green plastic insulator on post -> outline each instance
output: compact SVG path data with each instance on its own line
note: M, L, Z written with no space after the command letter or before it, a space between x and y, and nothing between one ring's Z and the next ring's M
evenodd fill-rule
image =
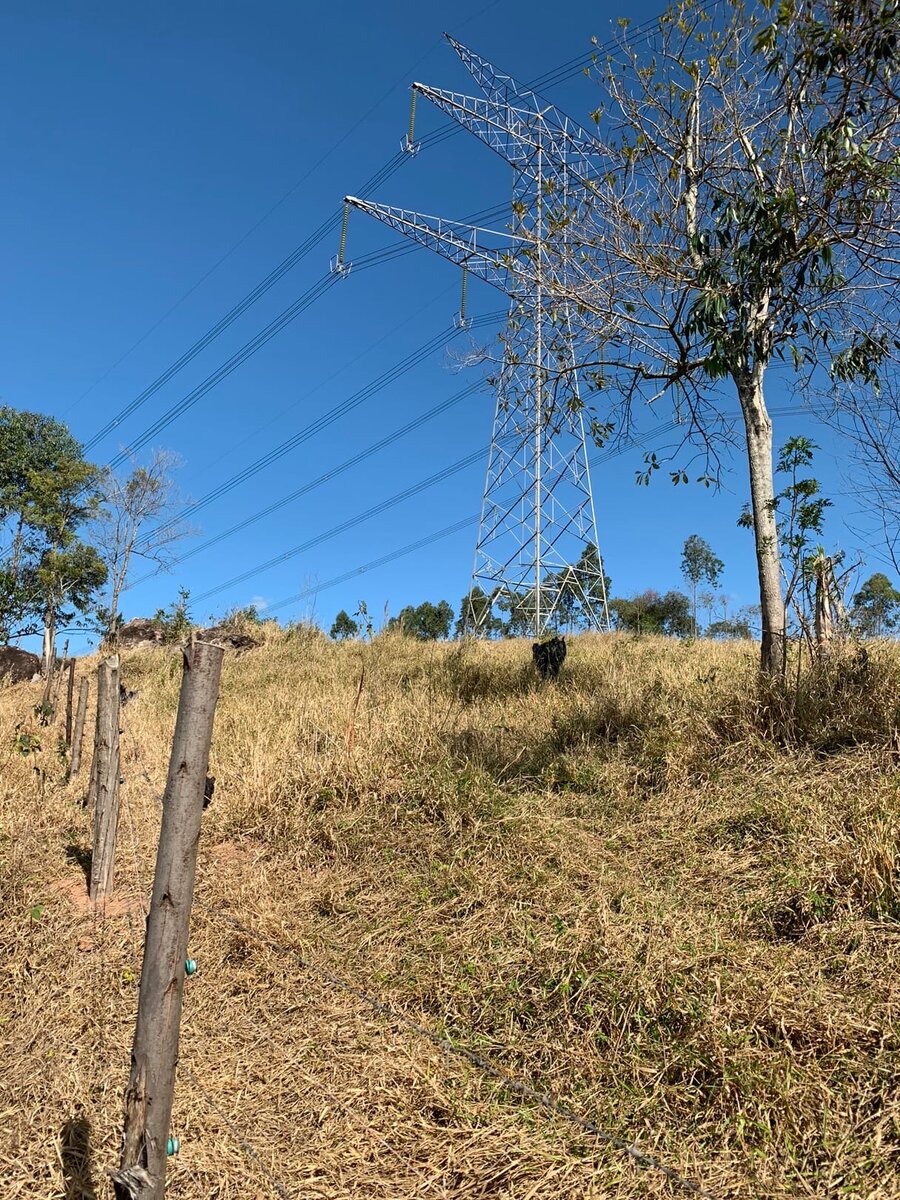
M185 962L185 971L187 976L191 976L197 972L198 968L198 963L193 958L188 958Z
M180 1140L176 1137L168 1137L166 1150L167 1152L167 1156L174 1156L180 1151Z

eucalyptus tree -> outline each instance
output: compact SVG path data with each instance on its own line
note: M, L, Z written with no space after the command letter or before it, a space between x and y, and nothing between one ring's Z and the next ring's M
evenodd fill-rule
M343 608L338 613L330 629L329 635L332 639L340 641L356 638L359 632L359 624L351 618Z
M108 572L108 586L106 604L98 613L107 641L115 642L121 620L119 610L122 593L129 585L133 565L137 559L148 567L147 578L171 566L173 543L191 534L191 528L174 515L183 504L172 475L181 462L177 456L166 450L156 450L146 466L134 464L128 476L120 477L108 468L100 475L99 487L101 503L94 514L91 533L95 544Z
M712 587L716 586L724 569L724 563L713 551L707 542L697 534L692 534L686 539L683 547L681 565L682 573L691 590L691 606L693 633L694 637L698 637L697 607L698 603L698 589L701 583L706 582ZM712 598L707 607L711 608Z
M856 626L865 636L882 637L896 629L900 615L900 593L884 573L878 572L871 576L854 596L852 616Z
M575 207L558 198L556 217L571 229L557 263L548 258L541 272L578 313L580 340L595 350L582 355L597 390L598 427L628 427L642 403L674 405L684 423L685 441L711 457L700 475L708 483L717 477L716 448L730 429L729 408L736 394L746 455L762 621L762 670L779 673L784 665L785 615L773 469L773 429L765 389L774 364L787 363L802 387L821 368L838 381L875 380L889 358L896 334L890 316L897 291L898 131L895 0L726 0L710 7L697 0L675 0L650 43L630 48L626 27L618 51L594 65L603 98L594 115L602 170ZM673 480L688 481L687 464L674 463ZM646 476L662 464L650 455Z

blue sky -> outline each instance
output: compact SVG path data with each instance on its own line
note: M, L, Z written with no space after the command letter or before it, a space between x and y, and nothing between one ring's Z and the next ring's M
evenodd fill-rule
M445 28L519 78L529 80L587 51L623 11L637 22L658 12L658 4L573 0L561 10L529 0L447 6L403 0L388 5L206 2L146 6L92 1L3 2L0 73L4 184L0 197L4 286L0 295L2 402L63 417L82 441L90 438L201 336L395 153L407 124L411 80L471 91L464 70L440 37ZM459 274L452 265L422 251L345 278L151 442L181 455L180 487L195 499L356 392L449 325L459 304ZM328 626L337 610L366 602L373 613L444 596L455 606L468 585L475 531L469 528L340 586L316 591L318 585L478 511L485 468L480 460L413 499L195 606L197 619L254 601L264 606L309 589L310 598L278 609L281 618L313 616ZM493 400L486 388L306 497L127 593L125 616L146 614L169 603L183 585L197 597L488 444ZM602 550L617 593L680 586L679 561L684 537L697 531L727 563L723 586L735 605L755 601L755 576L749 535L735 526L747 492L743 463L737 458L718 495L697 486L673 488L664 477L643 489L633 483L643 452L638 449L605 462L594 481ZM470 383L440 351L336 423L197 515L202 538L210 537L350 457ZM462 134L411 158L376 193L377 200L459 218L507 199L510 170L486 148ZM106 463L319 279L338 246L329 237L91 453ZM554 88L550 96L581 120L596 104L592 83L579 76ZM397 240L358 213L349 222L349 259ZM819 475L836 494L841 485L840 449L823 430ZM829 530L832 542L850 547L859 540L842 524L859 501L838 495ZM470 285L470 316L498 311L504 298L483 284ZM775 426L780 440L810 428L799 415ZM436 128L442 118L420 103L418 132ZM775 379L768 395L773 408L789 403L783 382Z

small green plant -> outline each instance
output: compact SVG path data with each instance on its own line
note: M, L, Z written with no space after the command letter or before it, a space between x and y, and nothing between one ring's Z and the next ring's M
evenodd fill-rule
M360 600L358 611L353 615L359 618L359 622L365 631L365 635L370 641L374 635L374 623L368 611L365 600Z
M188 637L195 626L189 611L189 590L180 587L177 601L172 602L166 609L159 608L153 618L153 622L162 631L164 643L170 644L180 641Z
M34 754L41 750L42 746L41 739L38 734L28 731L21 731L16 734L14 745L14 750L26 758L29 754Z

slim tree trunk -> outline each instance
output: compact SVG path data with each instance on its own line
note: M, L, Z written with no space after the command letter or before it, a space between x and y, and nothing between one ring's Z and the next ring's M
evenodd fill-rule
M52 677L55 655L55 613L49 610L45 615L44 630L43 634L42 663L44 673L48 680Z
M118 607L122 583L125 576L117 573L114 577L111 592L108 624L106 634L106 642L112 647L118 647ZM127 571L127 559L125 569Z
M834 636L834 616L833 595L837 590L835 585L833 565L830 557L820 551L815 562L815 612L814 621L817 652L820 658L826 656Z
M752 515L760 593L762 633L761 656L761 671L771 675L783 674L786 666L785 611L781 582L779 541L774 505L774 478L772 424L766 409L762 382L763 368L758 366L736 380L738 393L745 424L749 470Z
M65 743L67 748L71 747L72 738L73 702L75 674L75 658L69 660L68 665L68 673L66 703L65 720Z

